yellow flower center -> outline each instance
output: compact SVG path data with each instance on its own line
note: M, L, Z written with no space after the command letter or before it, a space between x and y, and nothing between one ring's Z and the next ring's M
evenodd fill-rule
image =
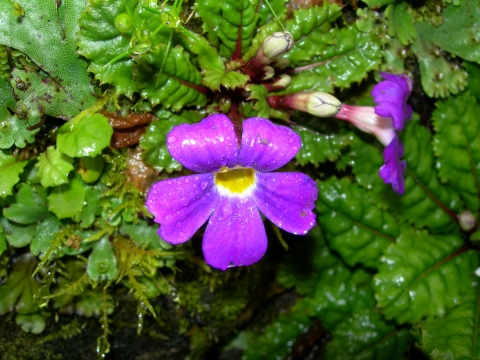
M241 195L252 188L255 182L255 171L250 168L246 168L230 169L226 167L222 167L219 172L215 174L215 182L219 191L222 192L226 195Z

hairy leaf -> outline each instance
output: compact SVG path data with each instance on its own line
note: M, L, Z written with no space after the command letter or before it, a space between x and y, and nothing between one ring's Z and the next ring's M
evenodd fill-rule
M434 147L435 153L438 157L437 166L440 178L455 190L459 192L469 210L476 212L480 209L480 185L479 181L480 165L480 121L478 115L480 111L480 106L476 101L475 97L467 92L456 97L452 97L445 101L437 102L437 108L432 115L436 133L434 137Z
M478 282L475 281L472 288L461 298L459 304L446 313L442 318L430 318L422 322L416 327L417 339L420 347L431 359L438 360L449 359L465 360L475 359L480 356L480 351L478 345L480 341L480 335L478 329L479 318L480 314L479 303L479 291Z
M37 173L40 178L40 181L43 187L47 188L47 187L60 185L68 182L68 175L73 169L73 159L57 150L54 146L50 146L38 157L38 162L34 165L40 169Z
M203 26L204 32L206 32L211 43L219 49L219 53L222 57L238 59L243 55L249 46L252 38L254 36L258 19L257 8L251 0L226 0L219 2L216 0L203 0L195 3L197 13L203 21Z
M455 235L431 236L424 231L412 231L403 234L398 238L396 243L389 246L381 260L379 271L374 278L374 288L377 300L387 319L394 319L401 324L406 322L413 323L420 321L422 317L441 316L450 308L459 302L461 297L471 286L470 276L478 265L478 257L474 251L467 251L467 247L462 247L463 241Z
M317 166L321 163L328 161L336 161L340 155L343 148L350 144L351 140L348 136L338 135L333 134L331 135L322 134L302 127L295 127L294 130L301 136L302 142L302 146L300 150L296 155L296 160L301 166L310 163Z
M161 104L166 108L171 108L176 112L187 106L204 106L206 101L205 90L201 85L202 79L201 74L190 61L189 54L185 52L181 46L176 46L172 48L168 54L163 69L161 69L163 58L166 54L166 45L160 44L149 52L134 57L136 63L133 72L137 84L142 96L150 101L154 105Z
M106 117L100 114L86 115L77 121L70 122L63 125L59 130L57 141L57 149L61 152L71 157L82 157L87 156L94 157L102 152L101 151L110 144L110 140L113 133L112 127L110 126Z
M20 180L19 176L28 162L27 160L21 161L17 160L15 156L11 155L11 153L0 149L0 178L2 179L0 182L0 197L4 198L8 195L12 195L12 189L16 183Z
M48 198L49 209L60 219L74 217L77 213L81 212L85 201L85 188L79 179L74 178L67 184L61 185L53 189Z
M33 2L25 0L18 0L18 4L23 8L24 14L20 21L14 13L14 2L6 1L0 3L0 43L17 49L23 52L40 67L46 76L36 73L29 73L28 77L32 84L32 88L42 89L43 93L35 93L30 97L28 90L22 94L25 87L21 89L17 86L17 94L28 109L35 109L45 103L45 97L50 97L50 108L45 110L47 114L68 119L75 115L85 108L93 104L95 100L93 96L89 78L86 72L86 63L77 56L75 43L78 26L78 19L85 6L85 2L81 0L75 0L64 2ZM18 77L27 79L26 72L17 69ZM39 81L43 81L45 85L40 85Z
M389 245L393 243L400 233L400 229L396 221L391 215L377 207L374 200L365 190L345 179L333 178L327 181L319 183L319 197L317 202L318 220L332 248L340 253L347 264L354 265L360 263L370 267L378 268L378 258Z
M445 58L441 50L432 44L430 40L426 38L422 28L416 23L418 36L411 46L411 48L417 58L420 67L422 87L427 95L431 97L447 97L449 93L456 94L463 90L467 84L468 74L460 67L457 64L448 62Z
M47 208L47 202L45 190L39 186L32 185L31 187L23 183L18 186L18 193L15 194L13 202L8 207L3 209L3 215L8 219L17 223L26 225L39 222L49 215L49 212Z
M203 84L209 88L213 90L220 90L220 86L223 86L227 89L243 88L246 84L249 79L249 76L240 73L236 71L225 72L225 70L216 69L214 70L205 70L204 75Z
M347 318L345 322L337 326L332 333L333 340L326 344L326 351L325 358L335 360L374 359L392 359L397 360L410 358L407 354L412 342L412 337L407 329L400 330L396 328L395 324L384 320L380 314L372 311L365 311Z

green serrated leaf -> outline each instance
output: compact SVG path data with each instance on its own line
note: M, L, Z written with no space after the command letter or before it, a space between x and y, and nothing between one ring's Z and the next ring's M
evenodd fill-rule
M225 70L217 69L213 70L205 70L204 75L203 84L209 88L213 90L220 90L220 86L223 86L228 89L244 88L246 84L249 79L249 75L242 74L236 71L225 72Z
M296 155L296 161L301 165L305 165L309 163L313 164L316 166L326 161L336 161L340 155L343 148L350 144L351 140L348 136L331 134L333 135L325 135L305 128L297 127L293 129L301 136L302 142L302 146L300 150Z
M12 189L16 183L20 180L19 175L28 162L27 160L22 161L18 161L15 156L11 155L11 153L0 149L0 176L2 180L0 182L0 197L4 198L8 195L12 195Z
M34 165L40 169L36 174L40 177L40 181L43 187L47 188L47 187L60 185L68 182L68 175L73 169L73 159L57 150L54 146L49 146L38 158L38 162Z
M117 261L112 249L112 245L107 238L103 238L93 245L93 250L88 259L87 266L86 270L88 275L93 281L97 281L106 280L110 281L114 280L117 269Z
M459 237L452 235L430 237L426 231L410 231L403 234L398 238L396 243L389 246L381 260L379 271L374 278L374 290L378 303L387 319L395 319L399 324L419 322L423 317L443 316L448 309L459 303L461 296L471 287L471 276L478 265L478 257L476 252L463 247L463 242Z
M30 252L36 256L47 251L50 247L54 239L55 234L62 226L61 222L55 216L51 215L37 225L34 237L30 245Z
M435 47L431 41L425 37L425 34L417 21L416 25L418 36L416 40L412 43L411 48L415 55L419 63L421 75L421 80L422 86L426 94L431 97L447 97L449 93L456 94L465 89L467 83L468 73L456 64L448 62L444 57L441 50Z
M253 99L257 100L253 106L253 109L258 111L256 116L266 118L270 118L270 108L268 103L266 99L268 92L264 85L259 85L251 84L246 88L250 91L250 95L247 100Z
M82 117L79 121L71 122L64 124L59 130L57 138L57 149L61 152L71 157L83 157L87 156L94 157L99 154L105 147L109 146L113 130L106 117L100 114L95 114Z
M479 180L480 166L480 121L478 117L480 106L476 101L475 97L467 92L456 97L452 97L444 101L437 102L437 108L433 113L433 122L436 133L434 137L434 150L438 158L437 163L440 178L452 188L459 192L468 209L473 212L477 212L480 208L479 192L480 186Z
M400 228L395 219L389 214L376 206L376 201L365 190L345 179L338 180L334 178L327 181L319 183L319 197L317 201L318 220L332 248L340 253L346 263L352 266L359 263L369 267L378 268L378 259L383 252L390 244L394 243L396 238L400 233Z
M257 7L251 0L226 0L219 2L216 0L204 0L195 3L195 7L198 14L203 21L203 29L207 34L211 44L218 48L220 56L231 59L233 55L237 59L242 56L250 45L252 39L255 34L256 26L259 17L257 13ZM237 40L240 40L237 49ZM237 51L239 53L234 55Z
M33 186L31 187L25 184L20 184L18 188L18 193L14 194L14 199L8 208L3 208L3 215L8 219L17 223L26 225L36 223L42 220L49 215L46 203L46 193L44 189L38 186Z
M416 116L407 124L402 137L404 140L405 158L407 165L405 185L405 192L401 197L397 197L401 206L392 206L402 220L413 223L419 227L426 227L435 233L443 233L458 230L456 214L461 211L462 204L458 193L450 187L446 186L439 181L434 166L435 160L431 146L431 132L418 124L418 116Z
M385 321L380 314L370 311L364 311L363 313L355 314L337 327L332 333L333 340L327 343L325 358L331 360L377 359L405 360L410 359L408 353L413 339L408 330L406 329L399 330L393 323Z
M160 71L166 51L167 45L160 44L146 53L134 57L136 63L133 70L134 77L142 96L150 101L154 105L161 104L166 108L171 108L176 112L187 106L204 106L206 102L205 88L201 86L202 78L201 74L191 62L189 55L181 46L176 46L171 49L168 55L161 73Z
M144 150L142 157L146 164L152 166L155 170L160 171L166 170L168 172L177 171L181 169L180 163L173 159L168 151L166 144L166 136L174 126L184 123L193 123L184 117L176 115L172 115L169 119L161 119L157 121L153 121L148 127L147 130L140 140L140 145Z
M460 1L457 6L446 6L442 13L443 23L439 26L434 26L429 22L423 21L416 24L417 31L427 40L444 50L454 54L468 61L480 63L480 35L478 30L480 26L480 7L476 4L472 5L465 1Z
M377 69L380 64L382 55L380 38L371 33L360 32L355 25L340 29L336 28L330 29L331 24L327 23L329 33L319 38L315 36L311 37L310 41L300 42L301 44L310 43L310 47L305 49L294 46L292 50L284 56L291 61L294 67L290 85L283 93L293 93L303 91L317 91L332 92L334 87L347 88L354 82L359 82L365 78L369 71ZM308 54L313 51L307 49L313 49L314 53ZM309 62L304 61L311 57Z
M76 53L76 34L78 30L78 19L85 6L85 2L81 0L74 0L66 2L42 2L38 3L25 0L19 0L15 2L25 10L20 22L13 12L14 3L9 1L0 2L0 22L2 26L0 30L0 43L19 50L24 53L49 76L45 77L37 73L30 73L29 78L33 88L44 89L45 93L31 93L27 87L20 88L16 85L15 89L23 104L29 109L34 109L38 106L43 106L46 100L50 105L49 109L45 109L46 114L68 119L95 102L89 78L86 72L86 64ZM28 80L18 68L16 73L23 81ZM39 85L38 80L43 81L44 85ZM16 81L16 76L11 80Z
M422 322L416 327L417 341L419 346L431 359L438 360L449 359L464 360L477 359L480 355L480 350L478 346L480 339L480 335L478 331L479 315L479 299L480 297L478 283L479 282L475 281L472 288L460 300L458 305L450 310L442 318L430 318Z
M49 210L55 214L59 219L68 218L73 218L77 213L81 212L84 205L85 197L85 188L79 179L74 178L67 184L61 185L53 189L48 198Z
M396 2L388 6L385 12L385 16L388 21L388 34L393 37L394 36L398 36L402 44L406 46L410 44L416 39L417 35L417 31L413 24L413 19L411 14L406 10L409 8L409 4L405 2Z

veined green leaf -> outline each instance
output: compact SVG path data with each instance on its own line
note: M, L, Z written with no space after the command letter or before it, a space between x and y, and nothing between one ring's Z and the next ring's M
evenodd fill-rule
M360 313L354 314L346 319L346 321L338 325L332 333L332 340L326 346L326 351L325 358L331 360L386 359L396 360L409 359L408 353L413 339L408 329L398 329L394 323L386 321L381 315L371 310Z
M24 225L15 223L3 217L0 217L0 228L4 228L3 229L7 242L12 246L18 248L23 247L29 244L32 240L36 230L37 224Z
M14 2L4 1L0 3L0 43L20 50L38 65L47 76L37 73L29 72L28 79L25 71L17 69L17 75L12 78L14 82L18 76L21 81L30 80L32 88L15 86L15 92L27 109L32 111L47 102L51 109L44 108L46 114L67 119L72 117L85 108L93 104L95 100L93 96L89 78L86 72L86 64L76 53L76 34L78 30L78 19L85 6L84 0L75 0L63 2L34 2L26 0L15 1L23 8L24 14L19 22L14 13ZM34 88L41 93L32 93Z
M385 16L388 20L388 34L392 37L396 35L401 40L402 44L406 46L412 43L417 36L416 28L414 27L413 22L412 15L407 11L409 4L405 2L397 2L389 5L385 12Z
M18 161L15 156L4 150L0 150L0 176L2 180L0 182L0 197L4 198L8 195L11 195L13 186L19 181L19 175L28 162L27 160L22 161Z
M420 24L422 23L418 21L415 25L417 29L418 36L416 40L412 43L411 48L418 60L421 74L421 80L422 86L426 94L431 97L447 97L449 93L456 94L465 89L467 82L468 74L460 67L457 64L448 62L444 57L441 50L435 47L430 40L425 37L426 35Z
M389 246L381 260L379 271L374 278L374 286L375 296L387 319L395 319L399 324L419 322L423 317L443 316L447 310L459 303L461 297L471 286L471 275L478 266L478 257L475 251L469 250L464 246L461 238L454 235L438 236L429 236L426 231L412 231L403 234L398 238L396 243Z
M347 88L354 82L359 82L365 78L369 71L377 69L380 65L382 53L380 39L372 33L366 33L359 31L355 25L341 29L335 28L329 30L328 36L312 37L310 46L315 52L309 62L304 62L305 57L309 58L310 54L303 54L304 50L295 45L292 50L285 55L292 63L294 67L290 85L283 93L293 93L303 91L320 91L329 92L333 91L334 87Z
M249 79L249 75L242 74L236 71L225 72L225 70L208 70L208 69L204 71L204 75L203 84L209 88L213 90L220 90L221 85L228 89L243 88L246 84Z
M53 189L48 198L49 209L60 219L67 218L73 218L77 213L81 212L85 201L85 188L79 179L74 178L67 184L61 185Z
M340 155L343 148L350 144L351 140L347 135L336 135L334 134L330 135L322 134L306 128L300 127L294 127L293 129L301 136L302 142L302 146L300 150L296 155L296 161L301 165L305 165L309 163L313 164L316 166L326 161L336 161Z
M418 324L416 328L417 341L420 347L431 359L438 360L448 359L465 360L478 359L480 355L479 343L480 339L478 328L480 312L479 306L480 290L478 286L478 281L475 281L472 288L461 298L459 304L446 313L442 318L430 318Z
M452 5L446 7L442 12L443 22L440 26L435 26L429 22L425 21L416 23L417 31L427 40L444 50L454 54L466 60L480 63L480 36L478 30L480 26L480 8L472 5L465 1L458 1L458 6Z
M396 221L392 216L375 205L375 200L365 190L346 179L340 179L333 178L327 181L318 183L319 197L317 201L318 220L332 248L340 253L347 264L352 265L360 263L370 267L378 268L378 259L385 249L391 244L395 242L396 237L400 235L400 229Z
M202 0L195 3L196 10L203 22L203 26L204 32L206 32L211 43L219 49L219 53L222 57L238 59L242 56L250 45L252 39L255 34L256 27L259 16L256 12L257 8L251 0L224 0L220 2L216 0Z
M23 183L18 186L18 192L14 196L14 200L9 207L3 209L3 215L8 219L17 223L26 225L36 223L42 220L50 214L47 208L47 204L46 192L42 187L33 185L31 187Z
M60 185L68 182L68 175L73 169L73 159L57 150L54 146L49 146L38 158L38 162L34 165L39 168L38 175L40 177L40 181L43 187L47 188L47 187Z
M441 183L437 177L437 173L434 168L434 157L431 145L431 134L427 129L419 125L416 117L406 125L402 138L404 139L405 158L407 165L405 185L405 193L397 198L401 206L392 205L392 208L402 219L413 223L419 227L426 227L435 233L443 233L458 230L456 214L460 212L462 203L458 194L455 190Z
M154 105L161 104L166 108L171 108L176 112L187 106L203 106L206 102L205 88L201 86L202 78L201 74L190 61L189 54L185 52L181 46L176 46L172 48L168 54L165 64L160 74L161 65L166 54L166 45L160 44L147 53L134 57L137 63L134 67L133 73L137 84L142 96L150 101Z
M438 157L437 166L440 178L455 190L459 192L468 209L473 212L477 212L480 208L480 185L479 181L480 169L480 120L478 116L480 112L480 106L470 93L466 92L456 97L452 97L445 101L437 102L437 108L433 114L433 122L436 133L434 137L434 147L435 153Z
M94 114L82 117L79 121L66 123L59 129L59 133L57 139L57 149L61 152L71 157L83 157L87 156L94 157L102 152L102 150L110 144L110 140L113 133L112 127L110 126L106 117L100 114Z

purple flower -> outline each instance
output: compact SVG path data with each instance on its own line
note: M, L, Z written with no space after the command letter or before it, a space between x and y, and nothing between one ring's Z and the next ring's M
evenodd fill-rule
M301 173L271 173L290 161L301 148L301 139L296 133L287 127L275 125L266 119L250 118L243 121L243 133L239 146L233 125L227 116L218 114L209 116L196 124L183 124L172 129L167 138L167 146L172 156L184 166L197 174L161 181L153 185L148 195L146 204L150 212L155 215L155 221L161 224L158 234L171 245L186 242L208 219L208 224L204 234L202 246L206 261L209 265L224 270L232 266L250 265L260 260L267 249L267 239L264 226L259 211L279 227L294 234L305 234L315 225L315 215L312 211L318 192L315 182L308 176Z
M412 88L412 81L407 75L396 75L382 72L381 75L385 80L379 83L373 88L372 95L377 104L375 107L355 106L343 104L339 112L335 117L343 120L347 120L361 130L368 133L373 133L382 144L386 146L383 155L385 163L380 169L379 174L385 183L390 184L395 191L400 194L404 194L404 175L406 168L406 161L400 160L405 152L396 132L403 129L405 122L410 119L412 112L412 108L406 103Z

